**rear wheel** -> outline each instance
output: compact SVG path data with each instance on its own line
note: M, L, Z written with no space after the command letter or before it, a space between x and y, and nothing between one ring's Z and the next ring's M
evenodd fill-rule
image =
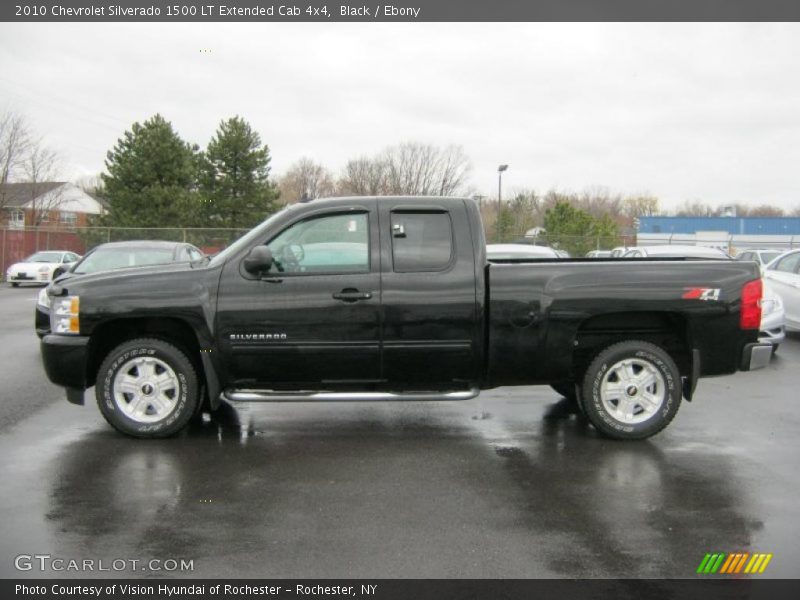
M19 286L19 283L15 282L11 282L11 287L14 287L15 288Z
M615 439L628 440L644 439L657 433L667 426L676 415L681 401L681 384L680 372L671 357L661 348L648 342L634 340L614 344L601 351L592 362L585 374L582 389L583 408L588 419L600 432Z
M96 396L99 408L106 420L120 432L137 437L164 437L172 435L184 428L194 414L199 403L199 388L197 375L191 362L179 348L167 342L157 339L135 339L119 345L109 353L103 362L97 375Z

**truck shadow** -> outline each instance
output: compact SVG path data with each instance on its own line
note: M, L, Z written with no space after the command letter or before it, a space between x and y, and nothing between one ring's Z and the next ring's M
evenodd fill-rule
M545 407L540 416L501 419L488 413L475 417L475 405L425 407L344 405L297 410L263 407L239 409L229 406L171 440L133 440L109 431L92 432L67 446L54 467L47 517L56 552L71 556L112 556L181 557L195 559L194 576L454 576L690 577L706 550L747 549L760 522L752 517L731 459L718 452L701 458L697 453L667 450L652 442L621 443L603 439L558 401ZM474 548L486 556L478 573L470 566ZM412 545L417 549L398 566L393 559Z

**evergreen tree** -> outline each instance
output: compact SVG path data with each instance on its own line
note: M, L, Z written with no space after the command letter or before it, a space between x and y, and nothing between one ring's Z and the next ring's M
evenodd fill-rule
M183 227L191 224L191 215L196 212L197 204L196 184L197 166L196 157L197 149L182 140L174 130L172 124L157 114L142 124L134 123L107 155L106 163L107 173L101 174L109 212L102 220L103 225L121 227Z
M275 210L278 195L277 187L269 180L270 158L268 145L262 145L260 135L243 119L237 116L221 122L205 153L201 157L201 186L204 198L203 214L206 226L215 226L249 228L258 223Z

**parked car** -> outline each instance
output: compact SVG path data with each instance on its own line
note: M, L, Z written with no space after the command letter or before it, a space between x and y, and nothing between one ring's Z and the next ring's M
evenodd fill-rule
M79 261L74 263L64 272L56 272L55 280L61 283L76 276L123 268L128 268L180 262L190 262L204 258L204 254L192 244L163 241L126 241L124 242L113 242L99 245L89 252ZM50 332L49 310L51 302L46 288L41 290L38 296L35 314L35 331L40 338Z
M528 244L518 244L510 243L508 244L490 244L486 246L487 260L505 260L524 259L547 258L560 258L553 248L546 246L540 246Z
M586 258L612 258L612 251L604 250L593 250L586 253Z
M59 268L67 269L82 257L72 251L54 250L35 252L21 262L13 264L7 269L6 280L11 283L11 287L17 287L21 283L47 283L51 281Z
M613 248L610 255L613 258L619 258L623 256L630 248L631 247L623 246Z
M560 258L571 258L571 257L570 253L566 250L560 249L555 249L556 255Z
M642 246L632 247L622 256L625 258L686 258L709 259L718 259L731 260L730 255L717 248L703 246L685 245L655 245L653 246Z
M779 256L784 252L783 250L769 249L747 249L738 252L735 258L738 260L749 260L757 262L760 266L763 272L764 268L773 260Z
M635 269L632 262L541 260L488 263L479 206L469 198L357 197L294 204L278 212L209 261L94 273L55 282L49 289L52 330L41 342L43 365L50 381L65 388L68 402L84 404L85 390L93 386L100 413L120 432L142 438L165 437L181 431L201 410L215 410L221 402L467 400L484 390L504 385L572 385L578 407L598 431L614 439L641 440L659 432L674 419L683 398L693 399L698 378L764 367L770 359L771 345L758 342L762 293L760 271L754 263L734 261L689 261L678 258L650 261Z
M795 249L782 254L769 263L764 271L764 276L782 300L785 313L786 327L789 331L800 331L800 249Z
M762 310L762 315L759 334L759 342L771 343L773 355L777 351L781 343L785 339L786 319L786 315L781 296L775 292L774 287L771 281L765 278L763 287Z

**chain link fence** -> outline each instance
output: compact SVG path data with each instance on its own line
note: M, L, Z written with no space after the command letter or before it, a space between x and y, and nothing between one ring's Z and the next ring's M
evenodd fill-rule
M69 251L82 255L98 245L106 242L143 240L159 240L191 243L209 256L215 254L229 245L249 230L245 229L219 228L131 228L95 227L60 229L41 227L9 228L0 228L0 263L2 267L2 277L5 278L6 271L12 264L22 261L35 252L47 250Z

